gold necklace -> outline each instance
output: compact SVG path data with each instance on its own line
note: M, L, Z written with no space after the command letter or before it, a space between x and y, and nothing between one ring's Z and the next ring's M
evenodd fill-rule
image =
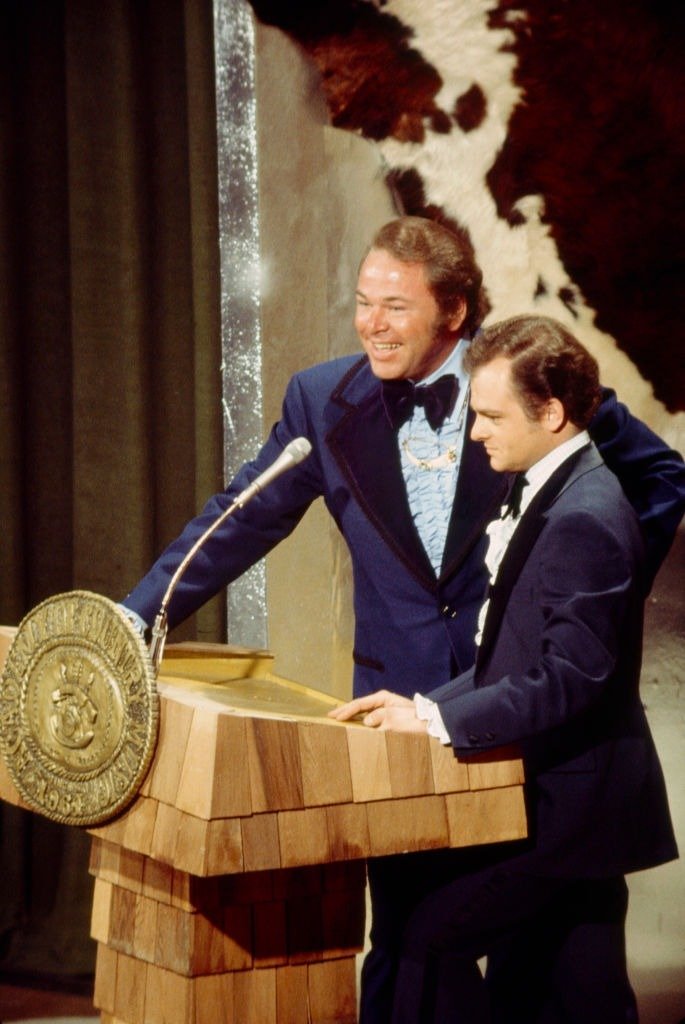
M425 459L417 457L411 450L409 445L410 437L402 441L402 448L410 463L420 469L426 471L431 471L445 467L456 462L457 456L457 446L451 446L437 456L430 459Z

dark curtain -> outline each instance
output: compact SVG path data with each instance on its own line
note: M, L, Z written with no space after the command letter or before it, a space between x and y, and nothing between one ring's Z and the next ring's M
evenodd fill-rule
M2 0L0 18L0 623L15 626L29 609L52 594L83 588L120 600L204 499L221 486L222 443L215 117L211 0ZM67 977L91 972L95 952L88 936L91 889L87 868L88 834L3 805L0 809L0 971ZM173 636L223 640L224 613L217 599Z

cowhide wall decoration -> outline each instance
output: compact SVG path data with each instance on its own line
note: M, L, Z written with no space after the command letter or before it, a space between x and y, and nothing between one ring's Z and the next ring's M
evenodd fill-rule
M523 312L538 312L562 319L597 356L605 382L674 447L685 448L685 370L680 329L685 257L685 211L681 179L685 164L685 79L682 48L685 8L659 0L411 0L336 0L332 2L251 0L256 16L290 34L317 62L333 125L360 133L380 148L388 168L388 180L405 212L439 217L469 237L485 276L493 320Z

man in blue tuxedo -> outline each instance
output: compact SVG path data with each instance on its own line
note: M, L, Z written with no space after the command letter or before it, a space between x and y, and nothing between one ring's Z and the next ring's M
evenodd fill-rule
M126 598L123 604L149 626L155 618L171 576L195 541L241 491L273 462L293 438L306 436L314 449L305 461L277 479L215 532L182 575L168 607L171 628L257 561L293 530L311 503L321 496L349 546L354 576L354 695L373 694L386 680L399 694L412 695L419 679L426 689L438 686L474 663L476 622L487 582L484 529L503 501L507 481L491 469L481 445L470 440L469 378L462 362L486 309L479 270L467 245L445 227L425 218L403 217L379 230L359 268L355 323L365 354L328 361L297 374L288 385L281 418L256 458L240 470L225 492L214 496ZM648 544L650 572L655 573L669 547L685 506L685 469L682 461L608 392L589 429L609 467L614 470L639 517ZM388 1020L395 952L372 932L372 948L363 968L362 1024ZM394 879L384 861L368 865L375 922L393 905Z
M518 745L524 759L530 839L484 856L475 865L438 881L413 907L403 932L392 1024L442 1024L453 1019L469 1024L557 1020L572 1024L625 1024L630 995L626 974L623 925L626 897L624 874L666 862L677 856L662 774L639 695L643 608L651 577L638 521L617 480L603 462L586 429L601 398L596 361L560 324L544 318L517 317L481 331L464 359L471 376L472 438L483 443L493 470L515 474L508 501L487 529L489 544L486 559L490 582L479 620L475 666L438 688L427 688L419 676L414 699L383 690L354 700L330 714L342 721L362 713L369 727L430 733L463 757L504 745ZM492 1005L476 961L510 947L520 933L528 936L531 921L551 935L550 921L570 921L569 908L574 908L573 927L559 934L548 977L537 975L538 989L504 1006ZM561 965L572 972L576 985L558 984ZM598 941L584 952L578 934Z

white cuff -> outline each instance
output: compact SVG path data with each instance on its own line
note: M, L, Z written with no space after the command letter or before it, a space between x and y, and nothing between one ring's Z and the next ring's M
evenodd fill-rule
M428 726L427 730L429 735L437 739L444 745L450 745L451 742L440 713L439 707L435 702L420 694L416 693L413 698L415 706L416 714L419 719L427 722Z

